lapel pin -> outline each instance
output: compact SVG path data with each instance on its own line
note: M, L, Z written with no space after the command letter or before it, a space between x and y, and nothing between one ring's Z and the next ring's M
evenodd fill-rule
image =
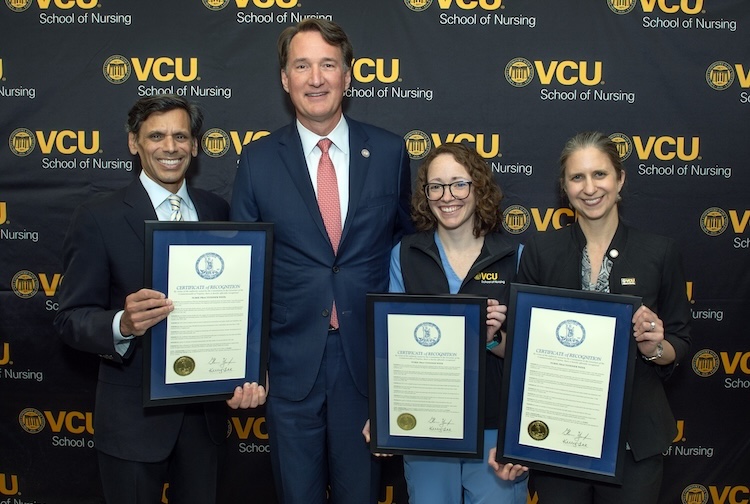
M609 251L609 256L613 259L617 258L619 255L619 254L618 250L614 249L613 249Z
M365 158L369 158L370 154L370 151L367 149L362 149L361 151L361 155Z

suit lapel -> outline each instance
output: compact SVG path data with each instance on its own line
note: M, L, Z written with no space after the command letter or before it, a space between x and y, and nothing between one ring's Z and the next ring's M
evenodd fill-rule
M141 242L145 243L144 235L145 231L144 220L157 220L157 216L146 191L138 179L135 179L126 189L123 201L125 207L125 218L134 232Z
M349 167L349 174L350 180L348 210L346 220L343 227L342 235L339 250L345 242L349 230L356 215L370 163L370 156L362 154L365 152L372 153L371 147L368 142L369 138L360 123L346 117L349 128L350 158Z
M306 206L320 233L328 240L328 235L324 225L309 173L304 155L300 138L296 128L296 122L288 126L279 140L279 155L293 182L300 198Z

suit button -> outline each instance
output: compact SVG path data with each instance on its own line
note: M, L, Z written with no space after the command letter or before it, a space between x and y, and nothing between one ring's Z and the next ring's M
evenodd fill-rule
M340 270L339 266L333 266L332 270L333 272L334 273L338 273Z
M321 313L322 316L325 317L329 317L330 315L330 311L328 309L324 309Z

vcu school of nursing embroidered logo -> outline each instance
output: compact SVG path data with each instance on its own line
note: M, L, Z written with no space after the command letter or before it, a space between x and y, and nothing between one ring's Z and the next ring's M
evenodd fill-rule
M630 156L633 151L633 144L630 138L626 135L622 133L616 132L618 133L612 133L608 138L614 143L617 148L618 153L621 160L624 161Z
M216 158L224 156L228 151L230 147L230 137L224 130L217 128L213 128L206 131L203 136L201 143L203 151L209 156Z
M518 57L511 60L506 66L504 72L505 77L508 83L515 87L523 87L531 83L534 76L534 69L532 63L528 60L522 57Z
M706 80L709 86L715 90L720 91L729 88L733 83L735 76L735 72L731 65L724 61L717 61L708 66L706 73Z
M428 135L424 132L420 130L413 130L404 135L404 139L406 144L406 148L410 158L414 160L418 160L427 156L432 147L432 143Z
M113 84L121 84L129 79L132 71L131 65L128 59L121 55L111 55L102 66L103 74L108 81Z

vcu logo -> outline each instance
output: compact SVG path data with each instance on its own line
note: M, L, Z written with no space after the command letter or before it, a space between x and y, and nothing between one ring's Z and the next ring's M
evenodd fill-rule
M223 9L229 5L229 0L202 0L203 5L210 10L214 11L218 11Z
M269 9L275 7L285 9L289 9L298 6L298 0L235 0L237 7L242 9L246 8L251 1L254 6L263 9Z
M7 203L3 201L0 201L0 225L9 223L7 220Z
M100 146L100 132L95 130L90 132L90 138L87 138L87 132L80 130L76 131L68 130L53 130L47 134L42 131L36 131L36 136L40 149L43 154L52 154L53 148L62 154L70 155L78 152L82 154L91 155L99 152Z
M230 417L229 435L233 427L239 439L243 440L247 440L252 432L255 439L268 440L268 433L265 427L266 420L265 417L249 417L243 420L238 417Z
M701 377L707 377L715 374L719 367L720 362L719 357L713 350L708 349L704 349L697 352L692 359L692 367L694 372Z
M10 353L10 347L9 343L6 342L2 344L2 352L0 355L0 365L12 364Z
M364 83L369 83L377 79L378 82L387 84L395 82L399 80L400 66L400 60L395 58L390 60L389 68L386 68L386 61L382 58L370 59L372 58L356 58L352 64L352 76L357 82Z
M144 82L151 78L161 82L167 82L175 80L182 82L190 82L201 79L198 76L198 57L182 58L172 58L164 56L159 57L135 58L129 59L121 55L113 55L106 60L103 66L103 74L108 81L114 84L120 84L126 81L133 72L138 81Z
M19 422L22 428L28 433L35 434L41 432L48 423L50 430L55 433L61 433L64 428L66 432L74 434L82 434L86 432L94 435L93 418L92 412L66 411L62 411L55 413L48 411L41 412L34 408L25 408L19 415Z
M744 89L750 88L750 68L746 71L741 63L733 65L725 61L717 61L710 64L706 71L705 79L708 85L714 90L721 91L730 87L733 83L736 76L741 87Z
M524 207L520 205L510 205L503 213L503 219L502 224L504 229L511 234L520 234L527 230L531 222L531 216L528 210Z
M463 10L473 10L477 8L488 11L493 11L501 8L502 4L502 0L437 0L439 6L441 10L449 9L453 5Z
M229 137L227 133L221 129L217 128L212 128L205 132L202 138L201 145L204 152L211 157L222 157L229 150L230 144Z
M677 158L683 161L692 161L700 158L700 137L692 137L689 141L686 137L656 136L645 137L633 136L632 142L639 159L645 160L652 156L663 161L668 161ZM688 150L688 141L690 145Z
M413 130L404 135L407 152L412 160L418 160L426 157L432 147L432 143L428 135L424 132L420 130Z
M14 474L10 474L0 473L0 495L10 496L19 494L18 476Z
M240 131L229 131L229 136L233 147L238 155L241 153L243 146L248 144L253 141L257 140L270 134L270 132L265 130L260 130L256 131L246 131L240 136Z
M623 162L630 156L633 151L633 144L630 138L626 135L622 133L613 133L609 135L609 137L615 145L617 149L620 158Z
M36 145L35 137L33 132L25 128L18 128L11 133L9 140L9 145L11 152L17 156L23 157L29 155L34 149Z
M59 9L68 10L76 7L87 10L92 9L98 6L98 0L37 0L37 3L40 9L45 10L49 9L52 4ZM12 11L19 12L27 10L32 5L33 1L31 0L6 0L6 4Z
M603 64L600 60L595 62L564 60L553 60L548 63L537 60L532 63L527 59L519 57L511 60L505 67L505 77L508 82L515 87L524 87L532 82L535 72L538 74L540 83L544 85L550 85L554 81L565 86L571 86L578 83L588 86L595 86L603 83Z
M481 133L477 134L467 133L450 133L446 134L445 139L441 138L440 133L432 133L432 142L437 148L445 142L457 142L455 143L465 142L473 144L477 152L485 159L495 158L500 156L500 149L499 145L500 141L499 134L491 134L487 136Z
M710 207L701 215L700 222L701 229L709 236L718 236L728 229L730 223L735 234L741 234L745 232L750 222L750 210L744 210L740 218L740 211L735 209L731 209L727 212L718 207Z
M100 131L91 131L89 139L86 131L80 130L75 131L69 130L54 130L48 133L41 131L32 132L25 128L18 128L12 132L9 141L10 150L17 156L23 157L29 155L38 144L42 153L49 155L55 149L62 154L73 154L78 153L90 155L99 152L100 144Z
M427 9L431 5L433 0L404 0L404 4L411 10L417 12L423 11Z
M692 15L701 13L703 9L703 0L640 0L640 3L644 12L650 13L657 9L661 12L671 14L680 13Z
M60 273L54 273L50 279L45 273L40 273L38 276L32 272L27 270L21 270L15 274L11 281L11 286L15 294L22 299L27 299L32 297L38 292L40 285L48 298L55 295L59 287L63 277Z

